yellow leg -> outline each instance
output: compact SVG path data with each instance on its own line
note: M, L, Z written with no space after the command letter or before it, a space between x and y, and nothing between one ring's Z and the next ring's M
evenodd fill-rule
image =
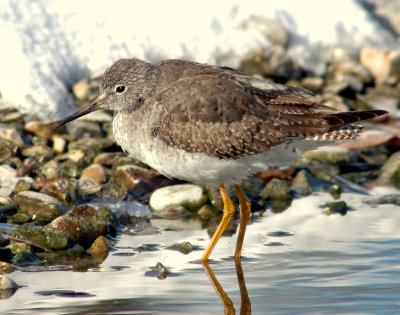
M246 229L249 217L250 217L251 209L251 204L249 200L243 191L240 187L241 186L236 185L235 188L236 191L239 199L240 217L240 225L239 230L236 247L235 254L235 261L239 261L241 257L242 246L243 244Z
M223 233L226 229L233 217L235 212L235 208L224 185L219 186L220 191L223 201L224 206L223 211L223 215L220 223L212 238L203 255L200 261L207 261L212 251ZM240 252L239 255L240 257Z

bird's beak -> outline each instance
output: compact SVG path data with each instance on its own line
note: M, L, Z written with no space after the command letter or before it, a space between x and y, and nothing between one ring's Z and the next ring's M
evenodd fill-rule
M65 124L70 122L78 118L97 110L100 109L100 104L102 103L97 101L95 102L89 106L74 113L62 119L51 124L51 129L56 129L64 125Z

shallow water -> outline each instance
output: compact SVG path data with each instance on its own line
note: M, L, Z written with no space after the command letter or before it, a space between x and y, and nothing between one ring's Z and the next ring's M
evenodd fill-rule
M295 200L290 208L283 213L275 214L268 211L260 218L248 226L243 254L242 267L245 281L238 281L238 271L232 258L236 237L222 237L211 257L210 268L239 315L242 300L242 314L250 307L253 314L400 314L400 207L392 205L369 206L364 201L388 193L397 192L386 188L378 188L369 196L345 192L341 197L354 209L343 216L337 214L329 216L324 215L319 205L331 200L327 193L316 193L311 196ZM123 235L119 237L117 251L111 253L100 267L85 272L63 271L27 272L18 271L7 275L22 286L11 298L0 301L0 314L177 314L224 314L223 304L199 261L202 251L198 250L186 255L167 249L173 243L187 241L204 249L210 239L206 231L195 228L178 232L161 228L161 233L153 235ZM162 280L144 274L158 262L171 268L172 275ZM157 244L152 251L138 252L137 247L144 244ZM56 295L46 295L46 290L72 290ZM247 296L251 304L246 303Z

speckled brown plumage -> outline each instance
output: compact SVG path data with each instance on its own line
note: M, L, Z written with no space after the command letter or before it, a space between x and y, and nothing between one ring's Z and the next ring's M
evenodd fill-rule
M110 67L103 76L100 95L94 104L52 125L55 128L99 108L114 110L113 128L115 139L125 151L153 167L166 176L179 178L185 180L218 185L220 190L224 205L222 220L201 259L207 261L210 254L235 213L235 208L224 185L234 185L239 198L241 220L235 254L236 261L240 259L246 227L250 214L250 203L239 185L243 179L270 166L288 165L306 151L333 142L354 138L363 128L352 123L387 113L379 110L339 113L331 108L314 102L309 91L294 87L271 83L264 80L245 75L235 70L179 60L169 60L154 64L137 59L121 59Z

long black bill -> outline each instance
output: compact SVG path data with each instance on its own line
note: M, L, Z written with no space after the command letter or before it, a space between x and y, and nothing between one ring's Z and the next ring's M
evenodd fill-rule
M70 122L78 118L97 110L100 109L99 105L100 104L96 102L85 108L80 110L74 113L67 117L55 122L51 124L51 129L56 129L64 125L65 124Z

